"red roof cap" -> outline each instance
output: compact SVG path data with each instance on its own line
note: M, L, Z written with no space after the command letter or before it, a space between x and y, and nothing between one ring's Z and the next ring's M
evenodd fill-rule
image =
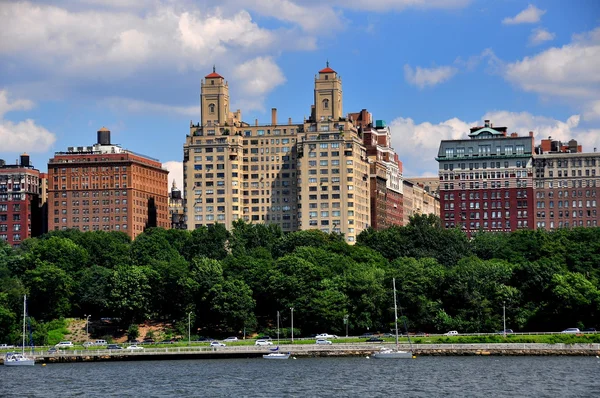
M334 70L329 67L327 67L319 71L319 73L337 73Z
M205 76L205 78L223 78L222 76L217 73L216 74L216 69L214 65L213 67L213 72Z

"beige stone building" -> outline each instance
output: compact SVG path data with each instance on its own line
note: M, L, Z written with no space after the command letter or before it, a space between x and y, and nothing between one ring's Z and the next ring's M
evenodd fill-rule
M243 123L240 109L232 113L229 108L229 87L224 78L215 71L205 77L201 85L201 123L191 125L184 146L184 182L186 223L189 230L219 222L229 228L235 220L242 219L248 222L277 224L286 232L309 229L343 233L349 243L354 242L357 234L370 225L369 214L368 162L365 148L355 125L343 116L341 79L333 69L327 67L318 72L314 82L314 101L310 117L302 123L279 123L276 108L272 110L271 124Z

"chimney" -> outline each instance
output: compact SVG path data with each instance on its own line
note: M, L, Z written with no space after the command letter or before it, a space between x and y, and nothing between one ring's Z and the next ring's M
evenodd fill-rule
M490 127L490 120L484 120L484 127Z
M290 118L292 117L288 118L288 124L291 125L292 125L292 118Z
M255 126L258 126L258 119L255 119Z
M513 138L518 137L518 134L516 132L512 132L514 133L511 133L510 137Z
M533 131L529 131L529 137L533 137L534 136L534 132Z
M272 120L271 123L273 126L277 125L277 110L276 108L272 108L271 111L271 116Z

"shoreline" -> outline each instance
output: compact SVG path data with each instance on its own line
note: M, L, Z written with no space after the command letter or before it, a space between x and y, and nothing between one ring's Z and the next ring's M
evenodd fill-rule
M258 358L270 351L252 346L237 346L215 349L203 346L196 347L149 348L141 352L122 352L126 350L73 350L50 354L42 351L34 352L33 356L37 363L65 363L88 362L125 361L207 359ZM600 344L537 344L501 343L497 344L424 344L413 345L413 352L415 356L569 356L600 356ZM390 344L381 345L349 344L336 344L326 347L322 347L311 345L280 345L280 352L291 352L293 357L300 358L335 357L361 357L368 356L377 351L383 346L390 346ZM401 350L409 350L410 346L402 344ZM4 363L4 355L1 355L0 362Z

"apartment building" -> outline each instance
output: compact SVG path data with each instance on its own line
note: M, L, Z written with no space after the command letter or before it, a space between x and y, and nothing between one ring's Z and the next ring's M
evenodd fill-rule
M344 233L348 242L354 242L357 234L370 225L369 176L368 159L356 126L343 115L342 81L335 71L327 66L314 77L314 101L309 118L300 123L280 123L277 118L277 110L273 107L270 124L249 123L242 121L241 111L229 111L229 84L215 70L204 78L201 84L201 123L191 125L184 146L184 182L186 223L189 230L220 222L229 228L235 220L242 219L248 222L277 224L286 232L317 228L327 232Z
M19 247L22 241L30 237L37 236L45 232L43 228L41 191L43 184L41 173L30 164L30 157L26 154L22 154L16 164L10 165L0 158L0 239L15 247Z
M522 228L533 228L533 131L528 136L520 137L516 133L508 134L506 127L495 127L486 119L484 126L470 128L469 139L447 140L441 142L436 160L439 162L440 196L442 223L446 228L459 227L469 235L477 231L512 231Z
M371 224L374 229L383 229L395 225L403 225L403 198L402 167L397 155L391 145L391 131L383 120L377 120L373 123L372 115L364 108L361 112L349 114L349 119L359 126L359 133L362 133L363 143L366 148L370 164Z
M97 132L98 142L91 146L69 147L66 152L56 152L48 164L48 230L63 230L73 228L85 231L123 231L133 239L149 227L170 228L168 212L168 172L158 160L132 152L110 143L110 131L104 127Z
M534 157L534 163L535 227L551 230L566 227L597 227L599 218L598 209L598 199L600 192L600 153L583 153L582 148L574 139L565 144L559 141L549 138L541 140L541 144L537 147Z

